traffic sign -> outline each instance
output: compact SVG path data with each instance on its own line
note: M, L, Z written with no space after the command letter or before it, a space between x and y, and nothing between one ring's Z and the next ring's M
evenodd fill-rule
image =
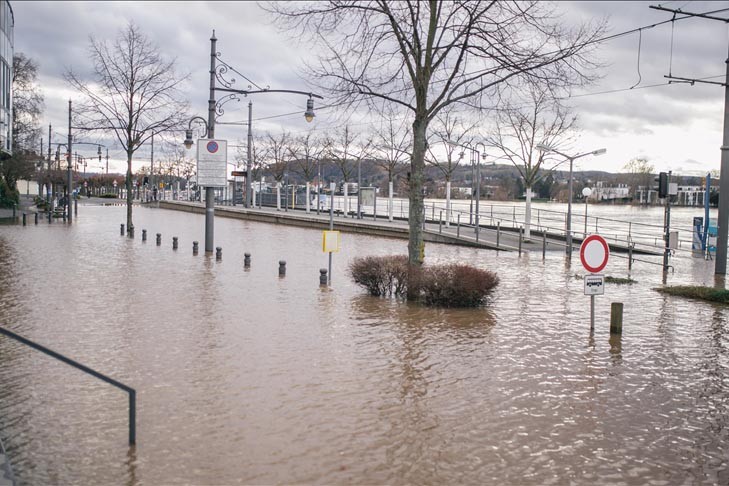
M225 187L227 184L227 140L199 139L197 145L198 149L197 156L197 181L198 185L206 187Z
M584 295L604 295L604 275L600 274L593 274L591 275L586 275L584 279Z
M610 252L609 247L605 239L598 235L590 235L585 239L580 247L580 259L584 268L591 273L599 273L604 269L608 262Z

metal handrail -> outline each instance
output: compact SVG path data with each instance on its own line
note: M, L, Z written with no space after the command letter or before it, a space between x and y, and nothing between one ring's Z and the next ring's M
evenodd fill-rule
M80 363L32 341L2 327L0 327L0 333L23 344L42 352L67 364L114 386L128 393L129 395L129 444L133 446L136 442L136 391L132 388L107 376L100 373Z

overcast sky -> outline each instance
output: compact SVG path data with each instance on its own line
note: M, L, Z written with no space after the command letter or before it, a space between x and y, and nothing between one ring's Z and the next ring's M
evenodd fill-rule
M581 158L576 169L618 171L632 158L645 155L657 170L669 170L691 176L719 169L725 89L717 85L664 84L670 67L673 76L723 81L729 40L728 27L722 22L696 18L678 21L643 31L638 62L639 33L604 42L596 53L604 65L599 82L574 94L570 101L582 129L575 150L579 152L607 148L606 156ZM40 81L45 97L44 141L48 123L53 124L54 142L63 142L67 133L67 99L81 99L62 79L67 68L84 73L90 69L87 52L90 34L100 39L111 39L130 21L135 21L167 57L176 57L180 70L192 74L186 89L193 114L205 115L207 109L210 36L215 28L220 57L258 84L273 89L310 90L302 76L303 61L310 57L306 46L278 32L265 12L252 2L119 2L11 1L15 16L15 50L35 59L40 65ZM327 130L341 123L330 111L318 110L315 122L308 126L303 119L306 99L302 96L269 94L254 96L254 131L259 134L286 130L302 133L310 129ZM567 23L607 17L610 35L670 19L670 14L648 8L657 2L620 2L559 2ZM729 7L729 2L673 2L662 2L663 6L701 13ZM234 145L245 139L245 126L217 126L216 135ZM244 121L247 116L247 100L227 104L223 122ZM110 170L123 171L124 154L112 146ZM149 163L149 150L139 149L134 168ZM96 150L87 146L78 151L92 157ZM239 79L235 86L244 90L249 84ZM360 121L361 129L374 128ZM729 18L729 10L716 15Z

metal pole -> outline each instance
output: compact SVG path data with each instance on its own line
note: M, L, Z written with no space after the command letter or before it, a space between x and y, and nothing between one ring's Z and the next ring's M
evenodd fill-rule
M665 241L665 246L663 260L663 272L668 272L668 262L670 251L669 243L670 233L670 192L671 170L668 173L668 178L669 194L666 195L665 222L665 233L664 237Z
M155 190L156 186L154 175L154 133L151 138L151 155L150 176L150 180L152 188L152 194L156 194Z
M253 206L252 191L252 145L253 141L252 134L252 101L249 101L248 108L248 122L247 145L246 184L246 192L245 207L249 208Z
M715 274L725 275L727 262L727 248L729 237L729 59L727 59L726 64L725 98L724 113L723 140L721 151L721 158L718 218L718 231L716 255L715 268Z
M593 331L594 329L594 325L595 305L595 295L591 295L590 314L590 330Z
M334 192L336 187L335 183L330 183L330 211L329 226L329 230L332 231L334 227L333 220L333 210ZM332 273L332 252L329 252L328 259L328 284L331 285Z
M588 201L588 197L585 197L585 214L584 229L584 233L583 238L587 238L587 221Z
M106 148L106 175L108 175L109 169L109 159L108 148Z
M68 105L68 138L67 145L68 143L67 162L67 217L70 224L72 221L71 198L73 189L72 184L72 134L71 129L72 107L72 103L69 98Z
M210 139L214 138L215 112L215 82L216 60L216 41L215 32L214 30L210 40L211 44L210 75L210 82L208 106L208 118L206 138ZM213 187L205 187L206 204L205 221L205 254L212 254L214 249L214 205L215 193Z
M476 156L476 207L475 211L476 211L475 221L476 225L476 240L478 241L479 237L480 227L479 209L480 195L480 155L478 151L475 152Z
M567 244L566 249L566 253L570 259L572 255L572 244L571 221L572 193L573 189L573 164L574 158L569 158L569 168L568 191L568 206L566 226L566 242Z

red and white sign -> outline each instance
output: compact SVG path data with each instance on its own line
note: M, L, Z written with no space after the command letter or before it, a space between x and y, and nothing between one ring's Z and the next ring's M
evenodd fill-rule
M580 259L583 266L589 273L598 273L602 271L608 263L610 252L609 247L605 239L598 235L590 235L585 239L580 247Z

